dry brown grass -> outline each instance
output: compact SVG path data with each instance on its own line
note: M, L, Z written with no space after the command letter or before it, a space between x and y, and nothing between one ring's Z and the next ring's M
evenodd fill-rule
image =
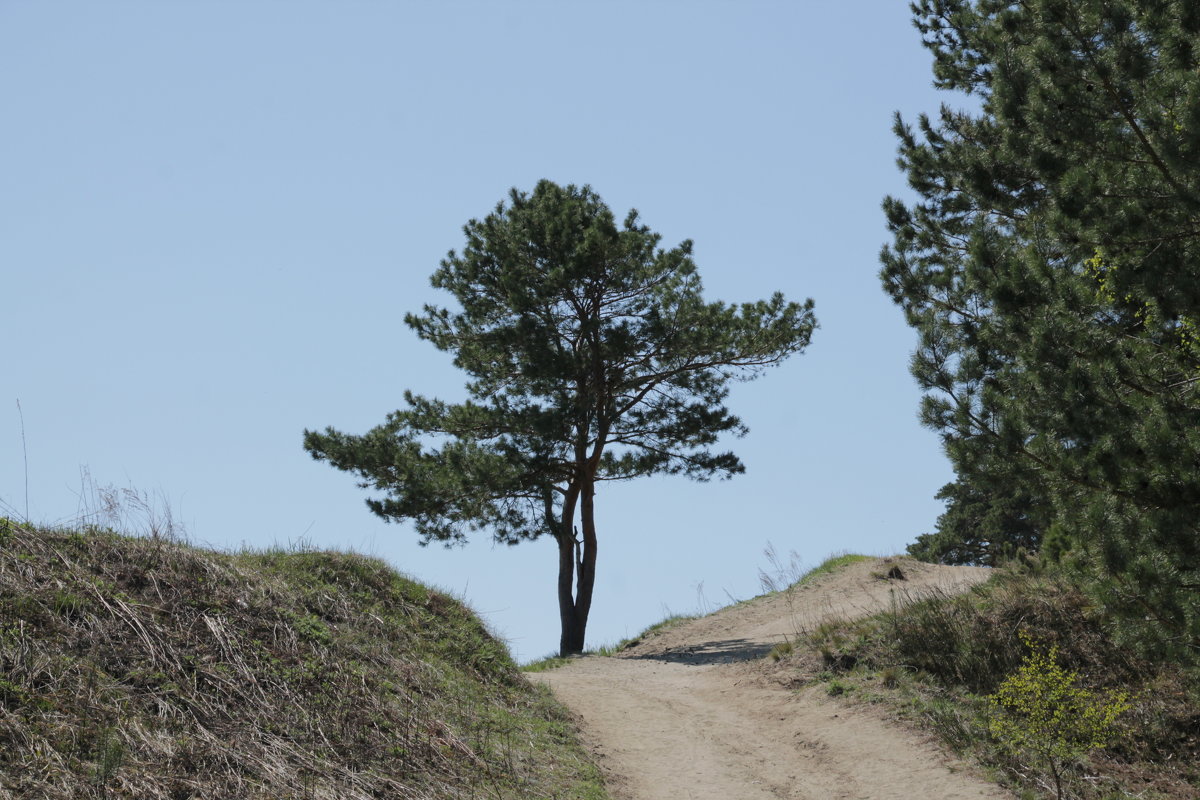
M576 742L567 713L519 674L505 649L459 601L402 577L380 561L355 554L299 551L226 554L204 551L164 537L129 537L98 530L69 532L37 529L4 520L0 522L0 798L138 798L144 800L251 798L604 798L598 774Z

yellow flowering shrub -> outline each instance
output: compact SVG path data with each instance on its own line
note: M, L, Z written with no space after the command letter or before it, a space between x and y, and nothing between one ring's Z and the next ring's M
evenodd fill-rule
M1004 749L1018 756L1033 755L1044 761L1054 778L1058 796L1062 798L1061 775L1063 766L1106 744L1116 731L1116 720L1130 705L1128 692L1119 690L1101 694L1080 686L1077 673L1063 668L1057 661L1058 647L1051 647L1048 651L1038 645L1026 631L1021 631L1021 639L1031 649L1020 669L1006 679L989 699L992 712L989 722L990 731Z

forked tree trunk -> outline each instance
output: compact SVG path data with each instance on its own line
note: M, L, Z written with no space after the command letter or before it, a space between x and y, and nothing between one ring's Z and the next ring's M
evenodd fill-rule
M597 551L596 532L594 516L594 484L590 483L584 486L581 497L581 506L582 550L577 561L578 574L577 578L576 609L585 626L589 615L592 601Z
M559 555L558 594L561 628L559 656L567 656L582 653L584 649L586 629L591 603L595 576L596 540L593 510L593 488L588 486L573 493L569 492L563 506L562 517L557 538ZM576 539L573 525L574 513L577 499L580 503L583 538L581 542Z
M575 603L572 587L575 570L575 541L572 533L564 532L557 536L559 553L558 597L559 603L561 631L559 656L566 656L583 652L586 625L586 616L581 617Z

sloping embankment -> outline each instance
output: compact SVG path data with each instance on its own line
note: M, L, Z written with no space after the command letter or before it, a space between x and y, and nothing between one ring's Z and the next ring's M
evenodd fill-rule
M136 798L140 800L329 798L604 798L598 774L576 742L568 716L543 689L531 686L474 615L455 599L405 578L378 560L345 553L312 552L216 553L161 539L124 537L112 533L38 530L0 519L0 798Z

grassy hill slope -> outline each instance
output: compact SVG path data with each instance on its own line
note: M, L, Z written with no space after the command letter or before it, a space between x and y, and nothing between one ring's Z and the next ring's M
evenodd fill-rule
M379 560L346 553L279 551L222 554L163 539L127 537L103 531L69 532L31 528L0 519L0 798L273 798L604 798L599 774L578 745L568 715L544 690L532 687L516 669L508 652L459 601L403 577Z

